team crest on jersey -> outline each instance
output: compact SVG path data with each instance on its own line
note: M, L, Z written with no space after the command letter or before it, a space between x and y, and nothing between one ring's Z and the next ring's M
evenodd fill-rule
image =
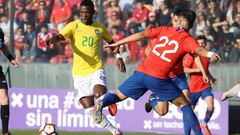
M100 33L99 29L98 28L97 30L96 28L95 33L98 37Z

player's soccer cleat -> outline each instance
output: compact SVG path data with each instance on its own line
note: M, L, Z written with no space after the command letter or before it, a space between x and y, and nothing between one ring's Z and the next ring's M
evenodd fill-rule
M108 110L111 116L115 116L117 112L117 106L114 102L114 104L112 104L108 106Z
M205 126L202 126L203 131L204 129L205 135L211 135L211 133L207 125L203 125Z
M228 90L227 90L222 94L221 99L223 101L227 100L228 99L233 97L237 97L240 96L240 95L238 95L240 91L240 83L237 83L235 86Z
M149 97L148 101L145 103L145 111L148 113L152 110L151 99L156 96L153 94L152 93Z
M103 113L102 115L103 106L103 102L104 101L100 100L96 103L98 104L95 104L94 111L94 117L95 121L97 124L101 123L103 116L102 117Z
M123 134L120 130L116 129L113 134L114 135L123 135Z

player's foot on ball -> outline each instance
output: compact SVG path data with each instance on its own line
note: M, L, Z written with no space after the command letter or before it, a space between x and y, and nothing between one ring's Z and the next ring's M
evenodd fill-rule
M123 134L120 130L116 129L113 134L114 135L123 135Z
M117 106L114 102L114 104L112 104L108 106L108 110L111 116L115 116L117 112Z
M153 95L152 93L149 97L148 101L145 103L145 111L148 113L152 110L151 99L155 97L154 93Z
M101 123L102 119L102 114L103 106L103 102L104 101L100 100L96 103L98 104L95 104L94 111L94 115L95 121L97 124Z
M223 101L227 100L228 99L233 97L237 97L240 90L240 83L237 84L233 87L231 89L227 90L222 94L221 99Z
M205 135L211 135L211 133L207 125L203 125L205 126L202 126L203 131L204 129Z

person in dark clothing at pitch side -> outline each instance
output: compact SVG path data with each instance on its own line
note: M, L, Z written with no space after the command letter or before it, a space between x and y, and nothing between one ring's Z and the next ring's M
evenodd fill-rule
M9 118L9 102L8 91L8 87L6 79L4 73L2 72L2 68L0 65L0 98L1 110L2 128L2 134L0 135L10 135L9 130L8 132ZM13 55L10 52L7 47L4 43L4 34L1 28L0 29L0 49L14 67L18 67L19 65L18 61L16 60L15 59Z

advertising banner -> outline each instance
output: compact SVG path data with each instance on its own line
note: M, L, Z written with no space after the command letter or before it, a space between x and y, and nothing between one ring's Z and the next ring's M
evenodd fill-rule
M77 98L75 92L67 89L40 89L13 88L9 89L10 105L11 116L10 117L10 129L37 129L45 122L54 122L59 130L72 131L104 131L103 129L93 123L93 122L89 115L85 114L83 107L79 103L79 98ZM126 99L125 101L118 103L118 109L117 116L113 117L108 113L107 109L104 109L104 113L111 122L111 123L125 132L155 132L173 134L182 134L183 130L182 115L181 110L174 105L170 104L169 111L165 116L161 117L153 111L149 113L145 113L144 105L147 100L150 93L147 93L137 101L130 99ZM214 93L215 99L214 103L215 105L215 111L208 125L213 134L222 135L228 135L228 102L220 102L220 93ZM197 116L201 123L205 117L206 105L204 101L201 99L195 109L196 116Z

